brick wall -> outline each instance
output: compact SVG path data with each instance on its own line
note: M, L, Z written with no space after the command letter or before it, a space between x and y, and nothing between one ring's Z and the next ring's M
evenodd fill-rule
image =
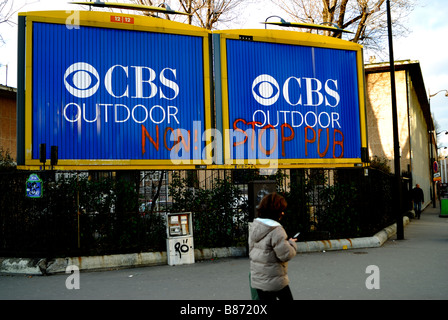
M16 141L16 101L15 94L0 94L0 146L4 150L8 150L15 161L17 155L16 146L17 146Z

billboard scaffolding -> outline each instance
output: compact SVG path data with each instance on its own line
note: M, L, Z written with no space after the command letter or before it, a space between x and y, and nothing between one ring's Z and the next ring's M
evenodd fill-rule
M51 146L58 146L58 169L151 169L175 167L189 168L210 163L207 154L207 131L211 126L209 40L209 32L203 29L162 19L105 12L90 12L76 11L76 20L70 11L20 13L20 25L22 37L21 55L22 69L25 76L21 78L24 98L18 103L19 119L23 124L24 133L18 147L22 149L19 164L28 167L39 167L39 147L45 143L49 156Z

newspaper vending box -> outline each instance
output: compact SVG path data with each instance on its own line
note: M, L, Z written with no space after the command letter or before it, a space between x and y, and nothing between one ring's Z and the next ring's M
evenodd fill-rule
M167 213L167 252L168 264L170 265L191 264L195 262L193 237L192 212L188 212L186 213Z

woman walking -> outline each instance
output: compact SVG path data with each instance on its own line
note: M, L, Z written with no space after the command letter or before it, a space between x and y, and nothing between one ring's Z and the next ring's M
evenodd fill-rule
M251 277L251 286L256 289L260 300L293 300L291 291L289 287L288 268L288 261L296 255L296 239L291 238L288 240L286 232L279 222L284 215L287 204L286 200L280 195L276 193L272 193L265 196L261 201L258 207L258 216L252 224L249 234L249 250Z

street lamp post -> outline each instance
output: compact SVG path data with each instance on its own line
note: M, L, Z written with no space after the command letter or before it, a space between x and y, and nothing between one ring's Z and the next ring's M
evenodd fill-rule
M402 212L402 183L401 178L400 155L399 137L398 122L398 118L396 94L395 75L395 66L393 49L393 45L392 28L391 19L390 0L387 0L387 16L388 34L389 46L390 66L391 88L392 109L393 127L394 153L394 167L396 184L397 192L397 208L396 206L397 214L396 212L397 220L397 240L404 240L404 230Z
M432 190L433 208L436 208L435 189L434 172L434 168L433 164L435 160L435 158L433 152L433 139L435 139L434 135L434 131L430 131L430 141L431 145L430 146L431 166L431 172L432 186ZM431 98L435 96L441 92L445 92L445 96L448 97L448 90L444 89L439 91L434 94L431 95L429 91L429 96L428 101L430 111L431 109Z
M325 23L325 22L320 24L306 23L289 22L285 21L282 17L276 15L272 15L272 16L267 17L264 22L261 23L265 24L265 28L266 30L268 24L270 25L274 25L284 27L302 28L306 29L315 30L320 30L329 31L337 33L354 33L351 31L339 28L340 27L335 24L331 23ZM269 19L274 17L279 18L281 22L268 22Z
M442 90L441 90L436 93L431 95L430 93L429 96L429 101L430 99L430 98L435 96L439 93L445 91L445 96L448 97L448 90L446 89Z

